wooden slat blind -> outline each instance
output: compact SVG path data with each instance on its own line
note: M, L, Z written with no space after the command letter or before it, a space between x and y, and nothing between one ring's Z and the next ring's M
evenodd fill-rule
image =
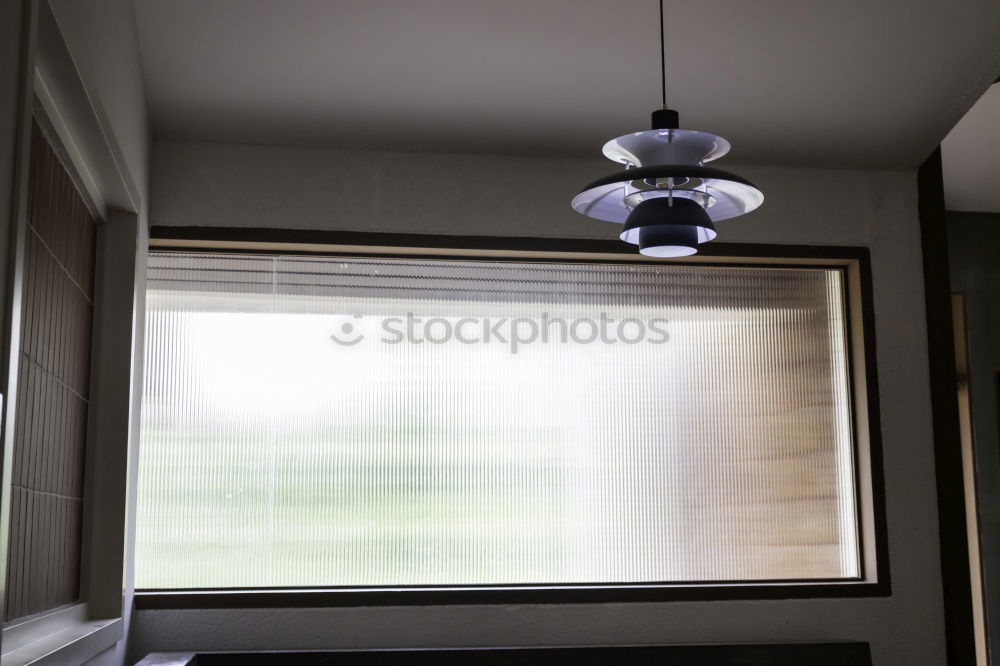
M20 618L76 601L79 595L81 527L93 315L96 223L49 142L35 123L32 132L25 267L25 289L15 433L5 620Z

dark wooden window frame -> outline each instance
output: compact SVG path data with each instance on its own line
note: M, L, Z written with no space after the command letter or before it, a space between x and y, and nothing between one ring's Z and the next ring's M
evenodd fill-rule
M847 282L845 309L849 315L848 355L863 362L863 377L852 361L850 381L855 433L855 463L866 453L867 471L856 464L856 488L870 487L868 502L858 501L859 512L868 511L870 529L864 529L866 515L858 515L865 579L857 581L836 580L719 582L672 584L625 584L526 586L437 586L136 590L136 609L325 607L451 604L578 603L880 597L891 595L884 488L870 253L866 247L712 243L696 257L668 263L723 264L842 268L848 280L853 270L854 288ZM665 263L636 256L630 247L618 241L575 239L462 236L297 230L153 226L150 235L150 253L179 251L254 254L365 256L418 256L422 258L513 259L607 263Z
M720 645L673 645L558 647L370 649L326 651L220 652L190 652L152 653L135 666L268 666L279 663L285 666L310 666L318 664L335 664L342 666L450 666L470 664L497 666L513 664L531 664L537 666L565 666L581 664L592 666L611 664L642 665L666 663L675 666L746 666L750 664L767 664L771 666L871 666L872 662L869 644L860 642Z

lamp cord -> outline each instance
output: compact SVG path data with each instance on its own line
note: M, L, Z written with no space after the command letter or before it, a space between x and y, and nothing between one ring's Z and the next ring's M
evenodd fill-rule
M667 110L666 95L665 55L665 39L664 35L665 31L664 16L664 0L658 0L659 8L660 41L661 61L661 84L662 108Z

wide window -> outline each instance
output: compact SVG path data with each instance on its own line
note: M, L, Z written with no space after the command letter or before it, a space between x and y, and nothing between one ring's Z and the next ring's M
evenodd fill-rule
M152 253L148 273L145 373L137 516L136 584L137 588L520 586L856 581L864 577L844 269L828 266L717 265L205 254Z

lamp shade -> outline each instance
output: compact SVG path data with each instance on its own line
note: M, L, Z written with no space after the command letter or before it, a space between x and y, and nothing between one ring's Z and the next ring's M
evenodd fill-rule
M717 236L711 217L697 202L687 198L662 196L643 201L632 210L627 219L620 237L623 241L638 245L642 254L649 256L684 256L696 253L698 244L712 240Z
M673 225L657 225L639 228L639 239L640 253L645 256L660 257L676 257L687 256L697 253L699 243L698 238L697 228L693 227Z
M745 214L757 208L763 201L763 195L752 183L741 177L723 170L704 166L676 165L659 165L628 169L597 180L585 187L571 202L574 210L593 218L620 223L625 221L630 212L629 199L637 196L642 199L654 199L671 194L673 199L698 197L706 200L705 208L710 218L716 222ZM670 182L676 184L671 191ZM675 186L682 181L684 186Z
M663 129L635 132L619 137L606 143L602 152L608 159L635 167L662 164L675 164L700 165L722 157L730 151L730 143L723 138L706 132L683 129Z

